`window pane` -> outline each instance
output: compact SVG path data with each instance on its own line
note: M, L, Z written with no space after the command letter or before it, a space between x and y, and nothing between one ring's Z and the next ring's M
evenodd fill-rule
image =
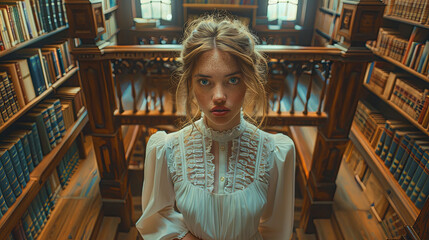
M171 21L172 17L171 10L171 5L163 4L162 5L162 19L166 20Z
M288 7L286 19L289 20L296 20L297 6L298 5L291 4L290 3Z
M152 10L153 8L152 17L155 19L160 19L161 17L161 3L159 2L152 2Z
M268 21L272 21L277 19L277 5L268 5L267 12Z
M144 18L148 18L148 19L152 18L151 9L151 8L150 4L143 4L141 5L142 11L142 17Z

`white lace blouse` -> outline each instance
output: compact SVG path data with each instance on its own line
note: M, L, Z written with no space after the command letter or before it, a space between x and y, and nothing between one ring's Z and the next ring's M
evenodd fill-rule
M175 133L158 132L150 138L147 147L142 198L143 214L135 225L145 240L182 238L189 231L198 238L206 240L216 239L231 240L267 239L269 240L290 239L293 229L294 196L295 154L294 144L290 138L282 134L271 134L264 132L242 119L239 125L227 132L216 132L207 127L202 120L195 121L195 126L189 126ZM174 210L175 201L180 213ZM218 149L211 149L214 145Z

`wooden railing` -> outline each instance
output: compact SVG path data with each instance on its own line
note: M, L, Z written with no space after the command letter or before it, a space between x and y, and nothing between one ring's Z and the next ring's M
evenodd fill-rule
M265 126L316 126L318 130L310 172L306 174L306 195L304 199L302 226L311 232L313 226L313 218L330 218L332 202L336 187L335 180L348 137L359 93L367 62L371 60L371 51L344 51L334 47L299 47L277 46L258 46L259 50L264 53L269 61L268 88L268 108ZM137 124L146 126L169 125L184 117L183 104L175 104L174 87L170 82L170 77L177 67L177 58L181 49L181 45L153 45L149 46L113 46L101 48L95 47L82 47L74 49L73 54L79 59L82 87L85 95L95 151L99 164L101 179L101 192L104 200L105 214L122 216L121 229L127 229L131 224L129 187L125 154L120 126Z

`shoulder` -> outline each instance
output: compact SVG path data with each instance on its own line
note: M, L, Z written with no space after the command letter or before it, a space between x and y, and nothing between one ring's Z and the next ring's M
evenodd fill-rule
M275 159L282 162L287 161L294 161L295 157L295 145L292 139L288 136L284 134L280 133L274 133L276 134L266 132L261 130L265 136L266 141L268 144L270 150L273 154Z
M157 131L157 132L151 135L149 139L147 144L147 148L151 149L156 147L161 146L165 144L166 136L167 138L167 133L164 131Z

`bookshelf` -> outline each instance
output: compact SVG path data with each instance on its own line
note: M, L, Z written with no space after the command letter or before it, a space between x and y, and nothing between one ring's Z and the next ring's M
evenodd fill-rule
M13 172L19 171L15 164L20 164L23 169L28 167L28 173L25 184L21 183L22 192L15 196L15 201L8 202L6 207L0 215L0 239L8 239L11 235L17 239L34 237L38 234L22 227L29 222L23 219L35 203L43 206L36 211L45 216L44 223L49 222L49 213L54 203L50 201L47 208L46 201L51 200L52 193L47 193L47 185L51 183L50 178L61 174L57 174L57 169L67 157L70 162L72 151L74 159L85 156L82 147L82 132L89 119L85 108L74 116L75 120L63 119L64 114L73 115L74 100L57 101L53 102L47 99L54 98L60 99L57 94L67 86L78 86L80 81L79 68L71 57L70 51L74 42L66 38L69 30L68 20L63 0L55 1L45 7L39 0L31 1L24 1L7 2L8 10L13 10L19 17L0 15L0 50L0 59L3 89L9 84L8 92L0 94L4 110L6 100L17 105L17 110L6 118L2 115L2 124L0 124L0 139L12 139L17 142L9 145L16 149L18 157L11 155L11 161L15 161L13 168ZM55 130L54 142L49 153L42 152L41 145L46 144L41 137L34 134L40 127L27 117L38 110L45 111L45 118L41 123L46 125L46 132L48 121ZM9 184L7 179L1 182L3 190ZM58 179L58 185L66 184L64 179ZM24 100L17 101L19 93ZM37 11L33 3L38 5L40 11ZM2 153L8 156L9 149ZM6 3L2 3L3 14ZM2 167L8 161L1 161ZM21 125L24 121L31 125ZM55 119L60 116L63 121ZM64 123L68 120L66 130ZM60 178L65 176L56 176Z
M374 149L370 145L363 135L356 126L352 126L352 130L350 134L350 138L352 142L357 148L364 158L368 165L378 178L383 186L385 187L387 199L391 201L391 205L395 207L397 211L404 220L406 224L413 225L416 220L418 215L420 212L411 201L391 174L384 164L384 161L381 160L378 155L375 154Z
M85 111L70 129L67 131L60 144L47 155L43 159L43 160L34 170L30 175L30 181L27 186L23 189L23 193L18 197L15 203L0 220L0 239L7 239L8 235L16 225L20 221L21 217L34 199L41 188L46 181L47 177L52 173L56 166L67 151L68 147L74 142L88 121L87 111Z

